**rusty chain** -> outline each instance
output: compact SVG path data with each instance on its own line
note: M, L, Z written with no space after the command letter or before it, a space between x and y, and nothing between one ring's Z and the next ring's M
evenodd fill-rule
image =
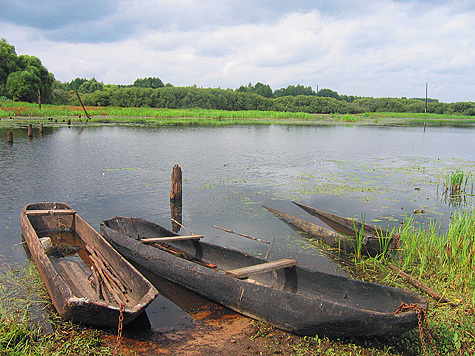
M428 326L426 315L426 311L421 305L413 303L409 304L402 302L398 308L393 314L415 310L417 314L419 331L420 333L421 342L425 355L428 356L429 354L426 346L425 337L425 333L429 341L430 345L436 356L440 356L436 349L434 345L433 339Z
M120 305L120 312L118 322L118 330L115 348L113 354L113 356L116 356L118 353L120 345L122 338L123 322L124 316L125 306L122 302Z

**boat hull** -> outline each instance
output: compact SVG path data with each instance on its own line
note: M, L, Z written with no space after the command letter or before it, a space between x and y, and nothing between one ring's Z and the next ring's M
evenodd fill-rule
M103 255L122 278L126 279L130 288L128 297L131 301L126 303L123 312L123 325L129 323L142 313L158 294L157 290L126 260L67 204L61 203L46 202L27 205L21 212L21 223L22 233L32 258L35 263L58 314L63 318L78 323L100 327L118 327L120 313L120 304L106 301L94 296L93 288L85 278L81 279L84 270L79 264L68 257L62 258L51 257L45 250L38 236L46 232L50 234L74 232L85 245L92 246ZM73 266L79 273L77 275L64 273L65 266ZM50 213L34 215L34 211L50 211ZM59 210L67 213L56 215Z
M400 334L417 326L417 316L414 311L393 314L402 302L420 304L423 308L427 308L427 300L411 292L324 273L310 271L297 266L259 274L247 279L236 279L226 274L226 270L268 262L267 261L230 249L195 240L168 242L171 246L183 252L187 258L182 258L152 246L143 244L139 239L151 237L170 236L174 233L143 219L118 217L101 222L101 233L122 255L151 271L200 295L242 314L271 324L281 329L302 335L323 335L337 337L355 336L360 337ZM216 265L216 268L207 267L206 264Z

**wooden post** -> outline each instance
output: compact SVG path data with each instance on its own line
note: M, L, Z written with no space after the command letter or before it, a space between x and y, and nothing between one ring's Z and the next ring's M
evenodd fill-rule
M171 187L170 200L176 202L178 202L177 201L181 203L182 199L182 172L180 167L179 167L177 163L173 168L173 170L171 180Z
M182 203L183 202L179 201L170 200L171 215L172 223L172 228L173 232L178 233L180 229L180 225L175 222L182 223Z
M29 138L33 137L33 133L32 124L29 124L28 127L28 137L31 137Z
M43 124L40 124L39 132L41 137L43 136L44 130Z
M14 143L13 142L13 133L12 131L8 131L7 134L7 142L10 144Z

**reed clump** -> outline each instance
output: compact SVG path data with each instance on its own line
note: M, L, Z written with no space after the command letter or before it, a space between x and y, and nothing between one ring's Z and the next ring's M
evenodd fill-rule
M444 187L444 192L451 195L464 193L473 194L474 183L473 182L473 174L465 171L461 169L458 169L445 176L443 183Z

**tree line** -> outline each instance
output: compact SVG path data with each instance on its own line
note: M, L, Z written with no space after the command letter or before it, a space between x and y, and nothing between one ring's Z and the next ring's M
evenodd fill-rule
M475 115L475 102L442 103L435 99L427 99L427 108L425 98L373 98L343 95L327 88L315 91L310 86L294 85L274 90L267 84L259 82L234 89L186 87L176 87L156 77L139 78L131 85L114 85L101 83L95 79L79 78L64 83L54 80L54 76L43 66L37 57L25 55L17 55L13 46L7 43L5 39L0 39L0 97L17 101L36 102L40 94L42 102L60 105L80 105L75 91L79 92L85 105L94 106L142 107L159 108L195 108L233 110L253 110L319 113L325 114L329 113L402 112L421 113L426 111L430 113Z

